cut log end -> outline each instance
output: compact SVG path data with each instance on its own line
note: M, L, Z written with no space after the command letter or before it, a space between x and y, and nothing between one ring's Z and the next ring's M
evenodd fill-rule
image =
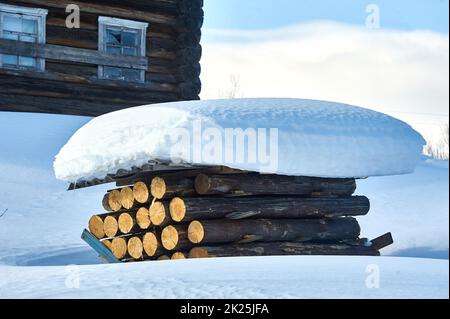
M120 238L115 238L112 240L111 249L112 252L114 256L118 259L122 259L126 256L127 250L127 244L125 239L118 237Z
M157 226L160 226L165 222L166 218L166 213L164 205L160 202L156 201L150 206L149 210L149 214L151 223Z
M150 257L156 256L154 255L156 254L158 247L158 242L157 238L154 233L148 232L150 233L146 233L143 238L143 248L146 254Z
M133 186L133 195L135 200L139 203L144 204L148 202L149 200L150 194L149 190L147 186L144 182L138 181L140 182L136 182Z
M143 207L139 208L136 214L136 221L140 228L144 230L149 228L151 226L151 222L149 212L147 208Z
M122 208L121 199L121 195L119 190L112 190L108 195L108 204L112 211L118 211Z
M166 192L166 184L163 178L159 177L154 177L151 183L150 190L151 188L151 194L154 198L158 199L162 199L164 196Z
M168 226L163 229L163 230L161 234L161 242L164 248L169 251L174 249L177 245L179 240L179 236L178 232L176 228L172 226Z
M126 209L131 209L134 205L134 198L133 191L131 187L125 187L121 189L120 194L120 200L122 207L124 207Z
M104 226L103 226L106 237L114 237L117 235L119 228L118 223L115 217L111 216L107 216L104 221Z
M195 244L201 243L204 237L204 229L202 224L198 221L194 221L189 224L188 231L188 237L189 241Z
M102 243L104 246L110 250L111 250L112 246L112 242L109 240L103 240Z
M101 217L100 217L96 215L90 218L88 225L90 231L96 238L100 239L105 237L104 228L104 223Z
M183 253L179 252L177 252L173 254L171 258L171 260L175 260L186 259L186 257Z
M140 238L136 237L133 237L128 240L127 247L128 254L133 258L135 259L139 259L143 257L143 244Z
M189 253L189 258L208 258L209 256L208 251L200 247L194 247L196 248L192 248Z
M183 199L176 197L171 200L169 207L171 218L176 222L180 222L184 220L186 213L186 207Z
M211 186L210 178L206 175L204 174L200 174L196 177L195 182L195 189L198 194L203 195L207 194Z
M132 230L134 226L134 221L132 217L129 213L121 213L118 219L118 227L120 231L124 234L129 234Z

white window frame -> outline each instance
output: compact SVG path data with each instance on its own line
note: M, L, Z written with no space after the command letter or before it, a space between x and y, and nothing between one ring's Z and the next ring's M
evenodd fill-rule
M31 8L19 6L9 5L0 3L0 38L3 38L3 27L2 29L3 21L5 16L9 16L18 17L23 16L37 20L37 43L44 44L46 43L46 19L48 14L48 10L39 8ZM31 68L31 70L36 71L45 71L45 59L40 58L36 58L36 68ZM3 68L1 54L0 55L0 68ZM14 70L20 70L23 68L14 68ZM30 68L24 68L22 69L30 70Z
M106 51L106 31L108 27L113 27L131 30L134 31L138 31L139 37L138 41L139 49L138 55L145 58L146 54L146 43L148 23L141 22L130 20L108 17L100 16L98 19L99 26L98 49L101 53ZM104 66L99 65L98 70L98 77L101 79L105 79L112 80L104 77ZM140 82L143 83L145 82L145 70L139 70L140 74ZM121 81L119 78L115 80Z

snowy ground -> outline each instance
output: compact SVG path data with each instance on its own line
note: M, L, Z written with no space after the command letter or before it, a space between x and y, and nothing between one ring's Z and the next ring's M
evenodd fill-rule
M76 129L86 122L87 118L41 115L0 113L0 125L7 134L0 136L0 215L8 209L0 221L0 297L125 297L210 297L400 297L404 298L425 297L448 297L449 196L448 161L423 160L413 175L372 178L358 182L358 192L371 198L372 209L369 215L359 219L365 236L372 238L389 231L393 233L395 244L383 251L383 255L419 257L415 258L321 257L282 257L215 260L190 260L175 262L141 263L122 265L97 265L101 262L79 237L90 215L102 211L100 201L102 195L109 185L71 192L64 191L67 185L55 179L52 170L53 157ZM366 267L371 264L378 265L380 272L380 289L366 289ZM80 289L71 289L70 278L74 273L80 275ZM70 264L78 264L79 268L66 268Z

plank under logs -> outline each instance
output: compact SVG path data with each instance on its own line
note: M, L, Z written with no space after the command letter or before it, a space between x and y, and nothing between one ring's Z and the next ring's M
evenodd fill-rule
M237 245L209 246L192 248L189 253L189 258L231 257L250 256L271 256L294 255L343 255L376 256L380 254L378 250L370 246L341 244L327 244L307 243L285 242L272 242L268 243L256 243Z
M320 196L348 196L353 194L356 188L356 184L355 179L333 179L306 177L293 176L254 174L220 175L212 175L200 174L196 177L195 184L195 188L198 194L205 195L218 195L222 194L245 195L304 195L309 196L313 195Z
M212 220L194 221L189 224L188 231L188 238L191 243L206 245L210 244L233 243L266 242L288 241L303 242L326 242L339 241L358 238L360 234L360 227L356 219L349 217L343 217L334 219L318 219L314 220L288 219L270 220L266 219L252 220Z
M368 213L370 208L370 203L367 197L360 196L328 198L324 197L306 198L300 197L278 196L258 196L254 197L206 197L182 198L176 197L171 200L169 207L171 218L176 222L187 222L195 220L222 219L222 218L233 219L256 218L278 219L283 218L328 218L344 216L353 216L364 215Z

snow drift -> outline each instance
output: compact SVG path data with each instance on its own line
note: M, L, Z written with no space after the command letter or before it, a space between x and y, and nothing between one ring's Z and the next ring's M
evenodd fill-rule
M69 182L102 178L119 170L142 166L151 160L201 165L223 165L238 169L267 173L338 178L405 174L413 171L420 157L425 142L422 136L405 123L387 115L355 106L323 101L296 99L238 99L234 100L211 100L169 103L141 106L110 113L92 120L76 132L55 158L54 167L56 178ZM241 156L236 131L244 141L246 155ZM251 138L258 139L258 146L252 147ZM234 135L231 141L227 140L230 130ZM270 159L270 163L260 160L263 153L265 160Z

